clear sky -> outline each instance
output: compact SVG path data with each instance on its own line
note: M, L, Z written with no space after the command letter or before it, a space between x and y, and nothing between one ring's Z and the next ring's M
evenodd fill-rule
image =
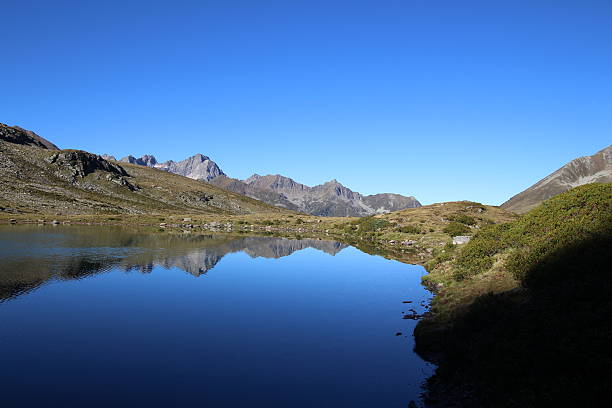
M160 160L179 160L199 152L211 157L231 177L245 178L254 173L280 173L312 186L334 178L361 193L393 192L415 196L424 203L467 199L497 205L577 156L592 154L612 143L612 2L608 0L492 1L370 1L266 0L234 1L1 1L0 122L31 129L63 148L74 148L117 156L153 154Z

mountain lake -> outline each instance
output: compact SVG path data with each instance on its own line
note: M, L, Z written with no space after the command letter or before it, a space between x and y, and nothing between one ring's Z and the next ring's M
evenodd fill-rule
M225 407L407 407L412 400L418 403L423 383L435 368L413 353L415 320L403 317L424 312L432 295L420 283L424 268L372 256L339 242L310 239L289 239L267 236L189 234L132 230L118 227L17 225L0 227L0 346L2 407L182 406Z

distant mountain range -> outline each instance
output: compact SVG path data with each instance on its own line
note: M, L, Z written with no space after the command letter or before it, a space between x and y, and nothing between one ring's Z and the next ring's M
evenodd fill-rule
M109 161L100 156L79 150L60 150L54 144L30 131L0 123L0 213L21 214L27 213L64 215L69 214L244 214L262 213L271 214L289 213L287 210L208 184L167 172L161 172L148 167ZM200 171L198 166L206 167L205 161L195 159L195 167L184 166L184 171L188 173ZM208 171L214 173L212 164Z
M200 153L179 162L169 161L159 164L153 155L147 155L137 158L130 155L119 160L121 162L156 168L197 180L204 181L227 190L260 200L269 204L318 216L365 216L421 206L418 200L412 196L405 196L397 194L385 193L365 196L344 186L335 179L320 185L312 187L299 183L292 179L281 175L269 175L263 176L255 174L244 180L237 179L228 177L215 162ZM116 160L114 156L102 155L105 159Z
M612 144L591 156L586 156L575 159L522 192L514 196L500 206L507 210L519 213L524 213L535 207L545 200L578 186L591 183L608 183L612 182Z

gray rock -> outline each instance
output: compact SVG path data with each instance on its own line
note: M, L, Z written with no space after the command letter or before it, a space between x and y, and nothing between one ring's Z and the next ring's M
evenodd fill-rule
M52 164L56 164L62 168L71 170L74 176L84 177L92 173L97 170L100 170L121 176L129 176L125 169L119 165L111 163L104 159L100 156L82 151L74 150L69 151L62 151L54 154L47 159L48 162Z
M468 243L471 239L471 237L469 236L456 236L452 238L452 243L455 245L459 245Z

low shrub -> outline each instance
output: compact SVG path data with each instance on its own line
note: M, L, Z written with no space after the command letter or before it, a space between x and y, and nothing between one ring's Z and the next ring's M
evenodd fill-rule
M465 214L459 213L455 213L457 214L452 214L448 217L449 221L453 221L459 223L467 225L474 225L478 222L472 217Z
M553 262L557 253L562 253L566 249L599 236L612 236L612 184L593 184L579 187L554 197L515 221L509 223L485 226L474 237L470 242L463 247L455 262L455 276L458 281L486 271L493 265L495 255L508 251L508 257L504 264L506 268L514 277L525 285L529 282L530 275L542 265ZM461 231L457 225L467 228L462 224L450 224L447 228L454 233Z
M403 225L405 226L401 226L396 229L399 232L410 234L419 234L422 232L421 229L413 225Z
M390 221L380 218L376 218L372 216L363 217L351 222L351 225L356 226L360 232L365 232L374 231L385 228L391 225Z
M465 225L455 221L451 221L443 230L443 231L451 236L457 236L466 234L470 232L470 228Z

